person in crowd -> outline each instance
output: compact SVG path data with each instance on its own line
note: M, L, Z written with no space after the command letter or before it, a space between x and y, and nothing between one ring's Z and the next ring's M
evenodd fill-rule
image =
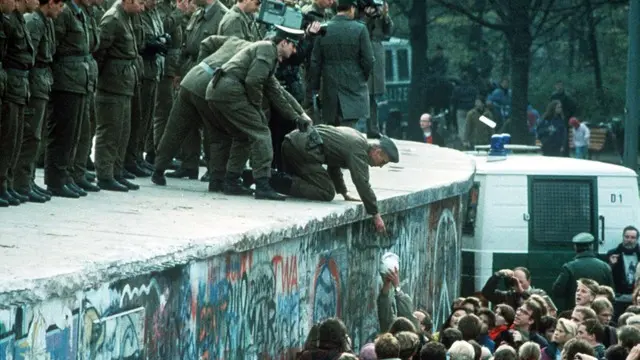
M420 356L419 360L447 360L447 348L441 343L432 341L424 345L420 352Z
M577 333L577 325L570 320L562 319L558 319L554 332L548 346L542 349L541 360L553 360L559 357L565 344L571 339L575 337Z
M629 351L634 347L640 343L640 330L636 327L628 325L624 325L618 329L618 344L621 345Z
M414 308L412 300L408 295L402 291L400 284L400 277L398 269L394 269L389 273L384 275L383 280L383 285L379 293L377 301L378 317L381 331L386 332L390 327L394 320L398 317L403 317L411 320L416 329L421 328L418 320L413 316L412 311Z
M478 339L479 344L489 349L492 354L495 349L495 343L491 337L490 333L496 326L496 317L495 313L488 308L480 308L477 314L481 321L482 322L481 327L480 335Z
M595 299L597 292L599 288L599 284L595 281L587 278L583 278L577 280L577 286L575 296L575 304L579 306L585 306L590 307Z
M517 360L518 356L516 350L511 346L506 344L504 345L499 346L494 354L494 360Z
M563 110L566 119L569 119L577 115L577 108L576 103L571 96L569 96L565 90L563 81L559 80L554 85L555 88L553 93L550 98L550 101L558 101L561 103ZM568 156L568 137L566 138L564 147L565 151L565 156Z
M465 130L462 137L463 144L468 148L473 149L474 146L479 145L485 145L489 143L491 137L494 133L494 130L479 120L482 115L492 120L493 116L490 110L486 108L484 101L481 97L477 97L474 104L475 106L466 113Z
M630 225L624 228L622 232L622 240L620 244L607 252L607 259L612 272L615 292L619 297L616 302L616 312L622 312L622 309L631 303L635 304L633 296L636 274L636 269L640 261L640 247L638 243L639 230L635 227ZM636 286L636 290L640 288Z
M596 295L596 299L603 298L608 300L611 304L615 303L615 293L612 287L604 285L599 285L598 289L598 293ZM615 278L614 281L615 283Z
M501 333L510 328L513 324L515 317L515 310L510 306L506 304L498 304L495 308L496 322L496 326L489 333L490 338L495 342L498 338ZM496 342L496 344L500 344Z
M466 297L462 302L461 307L465 308L467 309L469 313L475 314L481 306L482 305L480 300L476 297L470 296L472 297Z
M454 342L449 349L448 353L451 360L474 360L475 356L475 352L472 345L465 341L460 340Z
M584 321L588 319L593 319L597 320L597 316L595 312L589 307L583 306L575 306L571 314L571 321L572 321L577 324L581 324Z
M404 331L398 333L394 335L398 340L400 347L399 358L402 360L411 360L419 351L421 347L421 343L420 338L416 333L408 331Z
M563 348L561 355L561 360L569 360L576 359L576 353L584 354L590 356L595 356L595 352L589 343L584 340L577 338L573 338L566 342Z
M499 86L488 96L488 101L492 102L494 114L494 120L497 124L497 128L501 128L511 117L512 94L509 85L509 79L505 76L500 82Z
M550 343L551 341L557 325L557 320L554 316L542 316L540 325L538 330L543 337Z
M564 264L560 273L553 284L552 293L559 304L561 309L569 309L573 307L575 300L575 296L578 283L577 280L583 278L591 279L599 284L613 286L613 279L611 269L608 264L597 258L593 251L593 245L595 238L590 233L580 233L573 237L572 242L577 256L571 261Z
M537 343L529 341L522 344L518 350L518 360L540 360L541 356L541 351L540 347Z
M593 348L597 358L602 360L605 356L605 346L600 342L604 337L604 328L598 320L591 319L587 319L578 326L577 337L589 343Z
M360 360L378 360L377 355L375 349L375 343L368 343L361 347L358 358Z
M519 307L530 295L527 291L530 287L530 272L525 267L518 267L513 270L507 269L500 270L492 275L482 289L482 296L493 304L498 304L503 303L507 304L513 308ZM498 288L501 278L506 282L508 290L499 290Z
M605 298L597 298L592 302L591 307L597 314L598 318L602 325L608 325L612 322L613 314L613 310L614 312L613 306L609 300Z
M461 76L461 80L460 84L456 85L453 90L450 101L452 110L455 110L456 119L458 134L458 136L464 144L469 142L469 130L467 130L471 120L468 114L478 108L478 99L482 105L480 115L484 114L484 107L482 99L479 99L479 92L469 73L464 71ZM484 129L474 128L471 133L472 134L476 135L477 131L475 130L482 130ZM488 138L485 143L484 144L488 142ZM491 119L493 116L489 116Z
M453 343L459 340L462 340L462 333L456 328L447 328L437 334L438 341L444 345L448 350Z
M424 141L425 143L437 145L443 147L445 146L445 142L443 137L439 133L439 132L435 130L431 121L432 117L429 113L423 113L420 118L420 126L423 132L424 136Z
M565 116L563 112L562 104L558 101L553 101L548 105L544 114L543 114L541 123L537 126L537 135L542 145L542 151L544 156L561 156L565 148L565 142L567 137L566 133Z
M588 151L590 139L590 132L589 128L576 117L571 117L569 120L569 125L571 129L573 137L574 157L580 159L588 159Z
M385 333L378 337L375 342L375 352L378 360L387 359L398 359L400 354L400 343L396 337L389 333Z

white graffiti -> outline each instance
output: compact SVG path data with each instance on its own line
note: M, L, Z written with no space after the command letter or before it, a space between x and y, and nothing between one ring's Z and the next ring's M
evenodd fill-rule
M148 285L142 285L139 287L132 287L128 284L125 285L121 293L120 298L120 307L124 306L125 299L129 301L133 300L133 299L143 295L148 295L154 290L160 302L160 305L163 309L166 304L167 300L165 295L161 291L159 286L156 280L152 278Z
M441 286L433 289L441 288L439 296L433 296L432 301L432 307L434 331L448 318L451 306L451 297L458 293L450 294L449 290L449 281L453 281L451 285L457 290L459 286L460 261L459 256L461 250L460 245L457 226L454 214L450 209L443 209L436 228L434 250L437 251L453 246L454 248L452 254L448 257L449 251L443 251L443 256L434 256L430 273L432 276L436 276L435 281L441 281ZM453 269L452 274L450 273L449 269ZM450 264L451 260L456 263Z

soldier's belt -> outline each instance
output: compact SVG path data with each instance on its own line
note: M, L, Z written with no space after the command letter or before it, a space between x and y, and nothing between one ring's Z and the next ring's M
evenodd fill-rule
M89 61L92 57L91 53L86 55L75 55L57 56L54 61L65 62L85 62Z
M29 71L27 70L23 70L11 68L6 68L5 70L8 75L19 77L28 78L29 76Z

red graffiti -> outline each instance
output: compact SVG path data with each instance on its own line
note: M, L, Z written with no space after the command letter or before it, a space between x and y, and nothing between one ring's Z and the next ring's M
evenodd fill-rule
M252 267L253 261L252 251L248 251L238 255L236 254L227 254L226 259L226 277L229 282L233 283L241 279Z
M281 255L277 255L273 257L272 261L274 276L277 282L279 271L281 276L280 280L281 286L281 291L284 293L289 293L298 289L298 280L297 257L295 255L288 257L285 260ZM281 268L281 271L278 269Z

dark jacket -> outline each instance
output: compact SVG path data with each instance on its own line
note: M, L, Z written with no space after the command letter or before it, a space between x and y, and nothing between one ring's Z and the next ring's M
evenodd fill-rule
M575 303L575 294L577 286L577 280L581 278L588 278L595 281L599 284L614 287L611 269L608 264L597 258L595 254L591 251L586 251L577 254L575 259L564 264L558 277L555 281L552 288L552 292L554 299L560 310L565 310L574 307Z
M537 128L538 137L542 144L542 150L545 155L559 152L564 145L567 134L565 121L559 117L555 117L551 119L543 119L539 126Z
M614 265L610 265L612 272L615 292L618 294L632 294L633 290L633 284L628 284L626 280L626 272L624 267L623 254L625 250L622 244L619 244L619 246L607 252L606 258L609 259L611 255L620 255L618 262ZM636 245L635 249L631 251L636 253L639 261L640 259L640 246Z
M553 342L552 342L546 347L541 349L541 353L540 360L555 360L556 358L558 347L557 343Z
M482 290L482 296L495 305L502 303L504 303L510 306L515 310L529 297L529 293L518 293L514 290L499 290L498 285L502 277L495 272L486 283Z

